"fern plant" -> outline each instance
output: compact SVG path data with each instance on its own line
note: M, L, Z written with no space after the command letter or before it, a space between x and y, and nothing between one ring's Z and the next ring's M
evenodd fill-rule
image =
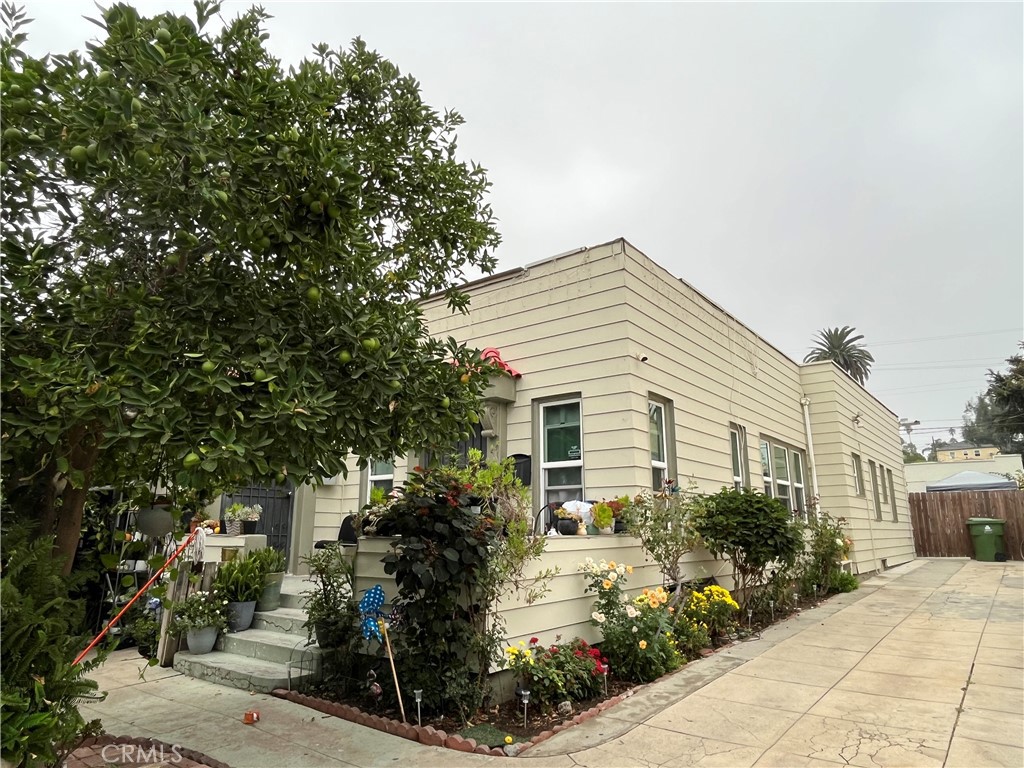
M68 597L68 579L62 575L62 560L53 557L53 538L46 536L28 544L23 533L15 530L5 536L0 585L3 630L2 657L2 699L0 703L0 739L3 759L17 766L39 766L58 765L84 734L99 730L99 721L87 723L76 706L82 701L99 699L96 682L84 676L100 664L107 654L102 649L92 660L72 666L73 659L88 644L90 637L79 634L83 612L82 605Z

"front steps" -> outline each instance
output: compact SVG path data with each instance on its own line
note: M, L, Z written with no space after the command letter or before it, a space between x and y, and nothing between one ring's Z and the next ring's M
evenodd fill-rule
M278 688L295 689L320 673L320 649L315 644L307 646L307 632L303 625L306 619L301 591L309 586L302 577L287 576L282 589L282 607L274 611L256 612L252 627L242 632L221 634L213 652L197 655L181 650L174 655L173 668L183 674L199 679L244 690L266 693Z

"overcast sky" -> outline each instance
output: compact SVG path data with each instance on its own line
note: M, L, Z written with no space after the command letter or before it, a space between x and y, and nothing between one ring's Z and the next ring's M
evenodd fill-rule
M269 48L287 64L300 61L317 41L340 47L357 35L420 81L428 103L464 114L459 149L488 169L502 236L498 269L527 264L576 247L625 237L655 260L702 291L792 357L802 359L817 328L855 325L877 359L868 388L900 416L922 421L914 440L922 448L935 433L960 424L965 401L985 388L985 371L1000 366L1024 335L1024 54L1021 3L845 4L352 3L287 1L263 3L271 13ZM68 51L101 32L80 16L97 14L92 2L32 0L30 51ZM153 0L134 4L145 12L191 12L191 3ZM234 16L250 3L226 2L223 14Z

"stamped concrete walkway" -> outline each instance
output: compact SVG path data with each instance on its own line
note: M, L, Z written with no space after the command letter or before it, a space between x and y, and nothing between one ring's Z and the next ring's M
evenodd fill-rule
M1024 564L951 560L918 560L867 580L857 592L836 597L764 632L762 636L691 664L669 679L647 687L614 708L527 751L517 762L529 768L588 768L714 766L955 766L968 768L1024 766ZM289 702L208 684L165 670L148 669L145 682L138 680L138 658L120 654L97 673L102 687L111 692L106 702L85 707L86 717L101 717L109 733L155 738L181 744L239 768L358 766L452 766L492 764L502 760L423 746L324 715ZM243 711L257 707L263 717L255 727L241 724Z

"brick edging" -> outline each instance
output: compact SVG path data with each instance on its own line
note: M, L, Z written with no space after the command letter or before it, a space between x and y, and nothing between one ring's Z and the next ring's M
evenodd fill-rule
M174 751L182 757L210 768L231 768L227 764L194 750L171 744L155 739L104 734L99 736L83 739L75 748L66 760L65 765L71 768L82 763L82 758L74 757L78 751L84 749L90 749L94 751L98 748L113 744L132 744L148 750L156 748L170 752Z

